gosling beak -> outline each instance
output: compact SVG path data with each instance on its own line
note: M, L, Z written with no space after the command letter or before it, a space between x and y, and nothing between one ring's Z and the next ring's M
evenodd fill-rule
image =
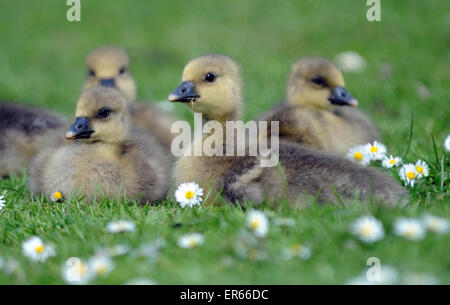
M101 79L100 82L103 87L116 87L115 82L116 81L112 78L108 79Z
M90 138L91 134L95 131L90 129L89 124L89 119L86 117L77 117L74 122L67 131L64 137L68 140L81 139L85 139Z
M195 88L194 83L190 82L182 82L180 86L176 89L168 96L168 100L172 102L195 102L196 99L200 97L195 91Z
M344 87L340 87L336 86L338 87L334 87L332 94L329 98L330 104L346 106L344 105L351 106L358 106L358 102Z

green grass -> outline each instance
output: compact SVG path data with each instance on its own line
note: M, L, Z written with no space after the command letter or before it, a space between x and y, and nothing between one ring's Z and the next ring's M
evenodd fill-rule
M346 87L360 102L360 107L374 119L391 154L403 156L412 162L422 157L431 167L431 175L411 190L411 203L405 209L353 204L349 207L315 206L296 212L284 206L261 208L274 220L281 217L293 218L297 222L291 227L271 226L268 236L257 244L259 251L266 254L262 261L241 257L235 248L244 233L245 211L229 206L182 210L174 203L166 202L157 207L142 207L132 202L107 200L91 203L73 199L63 203L52 203L48 199L32 198L26 187L26 177L0 181L0 193L6 191L7 206L0 214L0 257L17 259L18 267L11 275L0 270L0 283L33 284L62 283L61 268L68 257L90 258L97 248L124 243L133 248L162 237L166 242L157 259L151 261L130 255L114 258L116 267L108 277L97 279L93 283L123 283L135 277L149 277L160 283L343 283L362 272L369 257L379 257L383 265L391 265L403 275L413 272L432 275L442 283L450 283L449 235L428 234L423 241L414 242L395 236L392 231L393 222L400 216L419 217L424 213L450 217L450 156L443 150L443 140L450 131L449 83L450 41L449 1L382 1L382 22L367 22L365 1L223 1L219 3L208 1L97 1L82 1L82 22L67 23L65 1L20 1L6 0L0 6L0 33L2 47L0 53L0 98L50 108L71 118L85 75L84 58L89 51L102 44L116 44L128 49L132 60L132 72L137 81L139 98L143 100L163 100L180 82L182 68L190 58L205 53L218 52L228 54L241 63L245 82L246 119L256 117L283 98L286 79L293 61L305 55L319 55L331 58L341 51L355 50L367 60L367 69L361 74L345 73ZM363 244L349 233L349 226L358 216L372 214L383 222L387 237L372 245ZM56 256L42 263L32 262L21 254L21 243L34 234L56 246ZM282 259L282 250L293 243L304 243L312 248L312 256L308 261ZM114 235L105 232L106 223L116 219L133 220L137 226L136 232ZM182 249L176 245L177 238L187 232L202 232L206 242L193 250ZM175 114L192 122L191 114L180 105L176 105ZM393 75L386 79L378 71L385 63L392 67ZM432 95L422 99L417 93L418 84L424 84ZM412 137L410 142L412 113L414 117Z

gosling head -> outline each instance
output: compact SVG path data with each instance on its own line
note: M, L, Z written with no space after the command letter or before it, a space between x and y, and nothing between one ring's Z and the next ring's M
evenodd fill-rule
M65 136L67 140L79 140L88 143L98 142L109 143L117 143L124 140L128 129L128 118L129 114L126 102L121 93L115 89L96 86L83 92L77 102L76 111L76 117L75 121L66 132Z
M112 46L102 46L92 51L86 59L87 77L84 86L84 91L94 86L100 86L117 88L125 97L128 102L134 101L136 96L136 87L135 82L129 71L129 57L126 51L120 48Z
M206 119L219 121L236 120L239 118L241 105L241 89L242 83L240 73L240 69L236 62L227 56L218 54L210 54L195 58L188 62L183 71L181 85L169 95L168 100L172 102L179 102L184 103L194 111L202 113Z
M293 64L287 87L287 97L288 103L294 106L305 105L313 106L323 109L329 109L335 106L358 106L357 100L345 89L345 85L343 75L335 65L326 59L317 57L311 57L302 59Z

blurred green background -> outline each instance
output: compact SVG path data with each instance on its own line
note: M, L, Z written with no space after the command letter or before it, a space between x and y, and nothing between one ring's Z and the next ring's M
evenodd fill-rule
M277 251L291 242L312 242L314 254L308 264L281 261L257 262L236 258L228 267L221 263L234 255L232 249L243 226L244 216L241 210L231 207L195 210L180 210L173 202L156 207L142 207L119 202L104 202L100 205L84 205L77 202L61 205L32 199L27 191L25 178L1 181L0 187L8 191L7 201L15 206L4 209L0 223L0 254L18 258L29 279L12 279L0 273L0 283L60 283L60 268L69 255L89 256L98 244L107 245L125 241L134 246L158 236L166 238L170 245L154 268L124 257L110 278L99 283L121 283L133 276L151 271L159 283L343 283L364 268L366 258L377 254L385 262L398 266L402 271L413 270L435 274L444 284L449 282L448 236L430 236L420 243L410 242L391 235L394 218L402 215L418 217L425 211L449 217L448 186L434 185L434 179L441 173L433 147L432 136L436 139L438 159L444 154L442 142L450 131L450 2L445 0L419 1L381 0L381 22L368 22L366 0L312 1L235 0L219 1L188 0L139 1L81 0L81 22L68 22L66 0L2 0L0 4L0 100L13 100L46 107L71 117L86 74L83 60L91 50L103 44L116 44L130 51L131 71L138 84L138 99L146 101L165 101L169 93L180 84L182 68L190 58L207 53L217 52L229 55L241 64L245 83L246 119L256 117L284 98L285 83L292 63L303 56L318 55L333 59L338 53L349 50L357 52L367 60L366 71L359 73L344 73L347 88L360 102L360 107L374 119L390 154L401 155L406 151L409 138L411 117L414 112L414 133L408 159L424 158L433 168L430 180L413 190L413 203L406 210L361 206L354 208L316 207L297 213L281 208L269 208L272 217L294 217L297 225L288 229L272 227L266 244L269 250ZM385 241L367 247L349 239L348 226L356 217L368 213L382 219L389 233ZM37 265L20 256L22 241L34 233L58 245L56 258L43 265ZM106 222L117 218L134 219L139 231L127 237L106 235L104 229ZM189 230L205 233L206 244L188 253L176 245L176 237ZM188 110L177 104L174 111L181 117L190 120L192 116ZM173 223L183 223L184 227L175 231ZM393 70L391 75L385 74L386 68Z

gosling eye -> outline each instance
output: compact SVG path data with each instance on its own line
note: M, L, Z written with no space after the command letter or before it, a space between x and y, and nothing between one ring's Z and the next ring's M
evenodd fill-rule
M121 67L119 70L119 74L122 75L126 73L127 69L126 67Z
M101 108L97 113L95 117L95 118L100 119L105 119L112 113L112 109L105 107L103 108Z
M211 72L209 72L205 75L204 80L207 82L211 83L215 81L216 79L216 75Z
M95 77L96 75L94 70L90 69L88 71L88 75L91 77Z
M311 81L315 84L319 86L326 87L328 85L325 79L321 76L317 76L311 79Z

